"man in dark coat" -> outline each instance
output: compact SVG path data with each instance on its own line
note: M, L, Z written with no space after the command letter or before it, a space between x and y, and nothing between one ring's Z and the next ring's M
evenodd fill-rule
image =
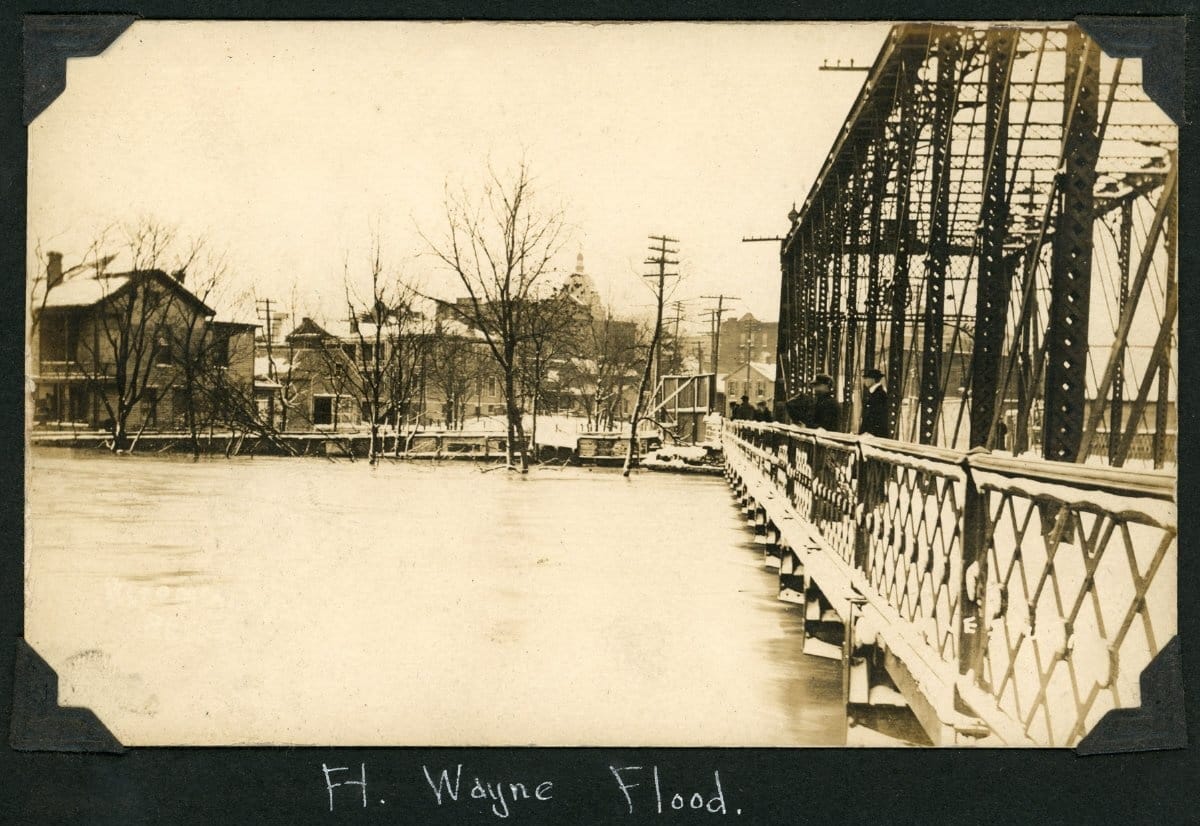
M859 433L887 439L891 435L888 423L888 396L882 382L883 376L882 372L875 368L869 368L863 372L863 407Z
M753 414L754 408L749 402L749 398L746 394L740 397L740 404L735 404L731 412L731 418L739 420L751 420L754 418Z
M754 408L753 417L755 421L769 423L774 421L773 417L764 400L759 400Z
M787 419L781 416L780 420L802 425L808 420L810 411L812 407L812 396L802 391L784 402L782 406Z
M840 412L838 402L834 399L832 388L833 383L831 377L825 374L817 374L812 383L815 397L811 413L806 425L815 429L824 429L830 431L840 431Z

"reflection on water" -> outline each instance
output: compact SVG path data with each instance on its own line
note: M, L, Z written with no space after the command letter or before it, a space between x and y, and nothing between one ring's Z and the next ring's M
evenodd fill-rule
M60 674L60 701L92 707L126 744L200 743L730 745L830 745L844 742L839 663L802 656L799 611L775 600L775 585L720 479L645 473L626 481L617 472L576 468L535 470L526 479L466 463L382 465L277 458L188 460L47 450L33 453L28 481L27 638Z

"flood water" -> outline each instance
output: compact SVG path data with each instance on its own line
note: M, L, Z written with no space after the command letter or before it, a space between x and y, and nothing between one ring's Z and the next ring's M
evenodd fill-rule
M60 703L90 707L126 745L186 744L609 745L841 745L845 739L839 662L803 656L799 609L782 603L722 479L645 472L624 480L617 471L581 468L536 469L524 478L468 462L368 464L289 458L186 459L44 449L32 453L27 481L26 638L60 675Z

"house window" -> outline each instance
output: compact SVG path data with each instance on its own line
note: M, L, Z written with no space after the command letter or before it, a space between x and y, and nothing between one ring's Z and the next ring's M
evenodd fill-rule
M765 395L764 390L764 383L760 381L761 382L757 382L756 387L757 396L762 397Z
M214 338L212 350L212 356L214 364L219 367L225 367L229 365L229 338L227 334L219 334Z
M368 364L372 363L374 359L374 343L365 343L361 345L362 353L362 359L363 363Z
M78 315L48 315L40 322L41 350L42 361L54 362L75 361L77 356L80 321Z
M313 415L312 420L314 425L333 425L333 407L334 397L326 395L325 396L313 396Z
M158 394L158 389L153 387L146 387L143 398L143 417L146 424L151 427L156 426L157 422Z
M159 337L155 344L154 356L153 361L156 365L165 366L172 364L172 351L170 343L165 337Z
M488 394L494 397L497 393L497 384L495 376L489 376L488 381Z
M87 417L87 399L86 392L83 387L74 386L68 388L68 394L71 420L77 422L86 421Z
M355 346L351 342L346 344L342 344L342 349L346 357L352 362L355 360Z
M80 328L80 315L72 315L67 318L66 329L66 359L69 361L77 361L78 344Z

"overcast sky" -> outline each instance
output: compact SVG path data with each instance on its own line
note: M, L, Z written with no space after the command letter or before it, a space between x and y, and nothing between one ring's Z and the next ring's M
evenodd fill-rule
M335 314L341 302L342 261L361 259L377 221L388 259L430 291L448 298L459 292L428 256L416 230L440 230L444 184L478 185L489 160L502 170L525 154L546 204L561 204L575 233L559 264L569 272L580 250L602 295L626 313L645 312L650 298L641 282L647 234L665 233L679 239L683 274L678 299L722 292L743 297L736 309L776 319L779 282L777 243L742 244L743 235L781 235L793 202L802 202L866 74L818 71L823 60L871 64L889 30L886 24L606 24L137 22L100 57L70 60L67 90L29 128L29 239L77 260L99 227L150 215L187 234L203 234L227 253L239 286L262 297L285 298L294 280L310 310ZM708 302L689 305L694 318Z

